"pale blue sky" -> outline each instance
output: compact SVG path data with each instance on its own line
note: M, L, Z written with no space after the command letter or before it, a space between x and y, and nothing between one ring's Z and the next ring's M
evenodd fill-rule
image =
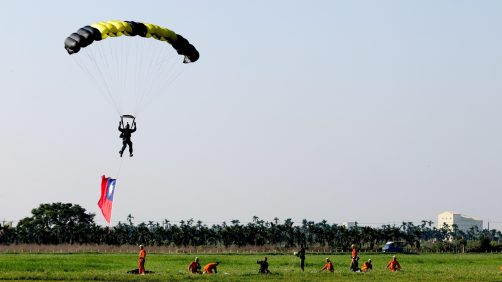
M101 173L116 176L120 163L117 152L121 144L116 129L118 116L87 79L63 48L64 39L79 28L97 21L116 19L144 21L166 26L188 38L201 52L200 60L186 68L176 82L138 117L138 132L134 134L135 157L124 159L117 183L113 214L113 221L124 221L129 212L138 220L178 220L192 218L212 222L234 219L248 221L255 215L267 220L287 218L370 223L386 223L435 219L438 212L452 210L491 221L491 227L502 228L501 182L502 168L502 36L502 3L498 1L90 1L65 3L61 1L3 1L0 10L0 23L3 29L0 51L2 154L0 165L0 218L19 220L42 202L72 202L97 214L97 223L104 223L97 206Z

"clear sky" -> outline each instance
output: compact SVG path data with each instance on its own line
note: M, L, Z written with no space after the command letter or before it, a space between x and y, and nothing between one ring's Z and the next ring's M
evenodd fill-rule
M124 221L129 213L137 220L172 221L193 218L209 223L235 219L247 222L255 215L266 220L291 218L295 221L325 219L331 222L387 223L435 219L439 211L452 210L491 222L491 227L502 228L502 35L502 2L496 1L200 1L77 1L2 1L0 24L3 30L0 48L0 66L1 96L0 219L20 220L41 203L62 202L75 203L96 214L97 223L105 223L97 206L101 174L118 178L113 211L113 222ZM182 75L138 116L138 130L133 136L136 156L121 160L118 155L121 144L116 127L119 118L63 48L64 38L84 25L111 19L145 21L168 27L189 39L201 53L200 60L184 69Z

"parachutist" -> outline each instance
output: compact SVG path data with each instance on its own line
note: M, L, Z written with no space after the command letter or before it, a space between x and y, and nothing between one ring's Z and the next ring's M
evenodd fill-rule
M119 152L121 158L123 154L123 153L127 146L129 146L129 150L130 156L131 158L133 155L133 148L131 138L131 134L136 131L136 123L134 120L131 128L128 122L127 123L125 127L123 127L123 123L121 120L119 123L118 130L121 132L120 137L123 141L123 145L121 150Z

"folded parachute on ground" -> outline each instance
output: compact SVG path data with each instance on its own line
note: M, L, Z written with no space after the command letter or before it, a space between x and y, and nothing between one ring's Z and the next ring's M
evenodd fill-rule
M178 54L185 56L183 63L189 63L197 61L199 58L199 54L195 47L188 42L184 37L166 28L152 24L129 21L124 21L112 20L110 21L100 22L80 28L77 32L71 34L65 41L65 48L70 55L79 52L81 48L85 48L95 41L99 41L109 37L116 37L124 35L129 36L137 36L156 39L171 44Z

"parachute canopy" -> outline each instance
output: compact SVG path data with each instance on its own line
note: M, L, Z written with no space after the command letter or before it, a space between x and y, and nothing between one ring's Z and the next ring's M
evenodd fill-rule
M166 28L153 24L130 21L111 20L96 23L82 27L65 39L65 48L72 59L112 106L118 115L129 114L136 116L158 96L169 93L175 94L167 88L187 69L187 64L199 60L199 52L182 36ZM180 63L179 55L183 56L185 65ZM75 89L81 86L76 84ZM177 52L173 52L172 46Z
M98 22L81 28L65 39L65 48L70 55L79 52L81 48L85 48L95 41L100 41L109 37L116 37L124 35L129 36L137 36L156 39L171 44L178 54L185 56L184 63L196 62L199 58L199 54L195 47L191 44L182 36L166 28L153 24L128 21L110 20L112 21Z

